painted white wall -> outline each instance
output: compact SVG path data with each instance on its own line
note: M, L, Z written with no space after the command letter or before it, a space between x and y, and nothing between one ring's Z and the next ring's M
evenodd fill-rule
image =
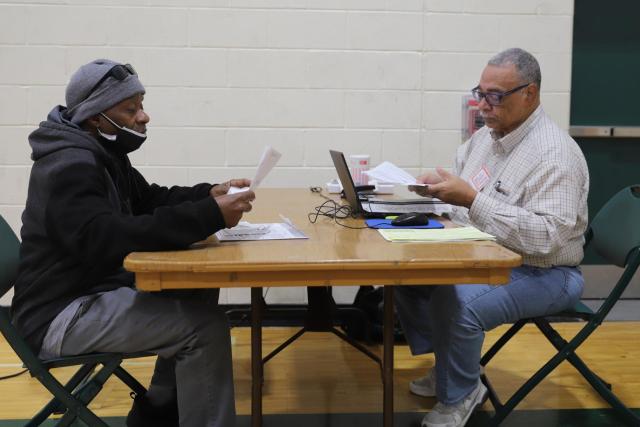
M517 45L537 55L543 73L542 100L546 111L565 129L569 124L573 0L65 0L3 1L0 7L0 210L17 233L25 200L30 164L27 136L56 104L64 103L64 88L69 77L81 65L100 56L134 64L146 88L145 108L151 117L148 142L131 160L149 180L162 184L189 184L204 181L215 182L237 176L252 176L263 147L269 144L284 153L280 163L265 181L263 186L278 187L320 185L335 176L327 150L332 147L348 153L370 153L372 165L387 159L415 174L437 165L448 166L460 141L461 99L477 82L486 61L496 52ZM304 301L304 288L283 291L271 289L269 301ZM222 302L245 302L249 291L223 295ZM350 299L353 290L337 289L338 299Z

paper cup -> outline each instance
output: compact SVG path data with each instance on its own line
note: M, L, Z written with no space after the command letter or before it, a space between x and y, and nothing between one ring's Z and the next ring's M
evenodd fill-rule
M368 181L368 176L362 172L369 170L370 159L370 155L364 154L358 154L349 156L350 164L350 171L355 185L367 185Z

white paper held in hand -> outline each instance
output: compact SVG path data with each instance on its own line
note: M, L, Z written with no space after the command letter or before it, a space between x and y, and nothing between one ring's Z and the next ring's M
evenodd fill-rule
M276 164L277 164L282 154L268 145L264 150L260 160L254 178L252 179L250 187L241 188L233 187L230 188L228 193L231 194L248 190L255 190Z
M384 161L373 169L362 172L378 182L397 184L420 186L425 185L416 182L416 178L404 170L398 167L392 163L387 161Z

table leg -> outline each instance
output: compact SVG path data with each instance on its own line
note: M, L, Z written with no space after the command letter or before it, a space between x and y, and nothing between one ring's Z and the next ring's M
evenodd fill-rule
M393 286L384 286L384 305L383 348L384 352L383 359L383 427L392 427L394 414L393 397L393 370L394 348L394 315Z
M252 394L251 427L262 427L262 393L263 375L262 352L262 332L261 328L262 318L262 287L251 288L251 348L252 382Z

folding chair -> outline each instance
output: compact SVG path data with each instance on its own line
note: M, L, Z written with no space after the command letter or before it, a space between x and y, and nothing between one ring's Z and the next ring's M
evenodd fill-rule
M597 253L610 263L625 268L617 283L598 310L594 312L583 304L579 303L571 309L549 316L518 320L483 356L480 363L484 367L511 338L528 322L533 322L556 349L557 353L527 381L503 404L500 400L485 374L482 375L482 380L489 390L489 397L495 409L495 414L491 420L492 425L499 425L528 394L539 383L563 361L568 360L627 424L640 427L640 418L627 408L612 392L611 386L590 370L584 362L574 351L597 329L620 297L635 274L640 264L640 185L633 185L622 190L612 197L594 218L586 235L586 244L594 247ZM587 322L584 327L568 342L551 326L549 319L580 319Z
M25 425L28 427L41 425L51 414L63 414L56 425L61 426L69 426L78 419L90 427L108 427L108 425L93 413L87 406L100 391L109 377L114 374L137 394L144 394L147 389L119 365L125 359L152 355L147 353L122 354L116 353L98 353L65 357L41 361L34 353L12 324L8 307L0 306L0 331L31 374L53 395L53 399ZM0 215L0 298L8 292L16 278L19 258L19 241L4 219ZM51 368L78 366L79 368L67 383L63 385L49 372ZM103 366L97 370L98 364Z

